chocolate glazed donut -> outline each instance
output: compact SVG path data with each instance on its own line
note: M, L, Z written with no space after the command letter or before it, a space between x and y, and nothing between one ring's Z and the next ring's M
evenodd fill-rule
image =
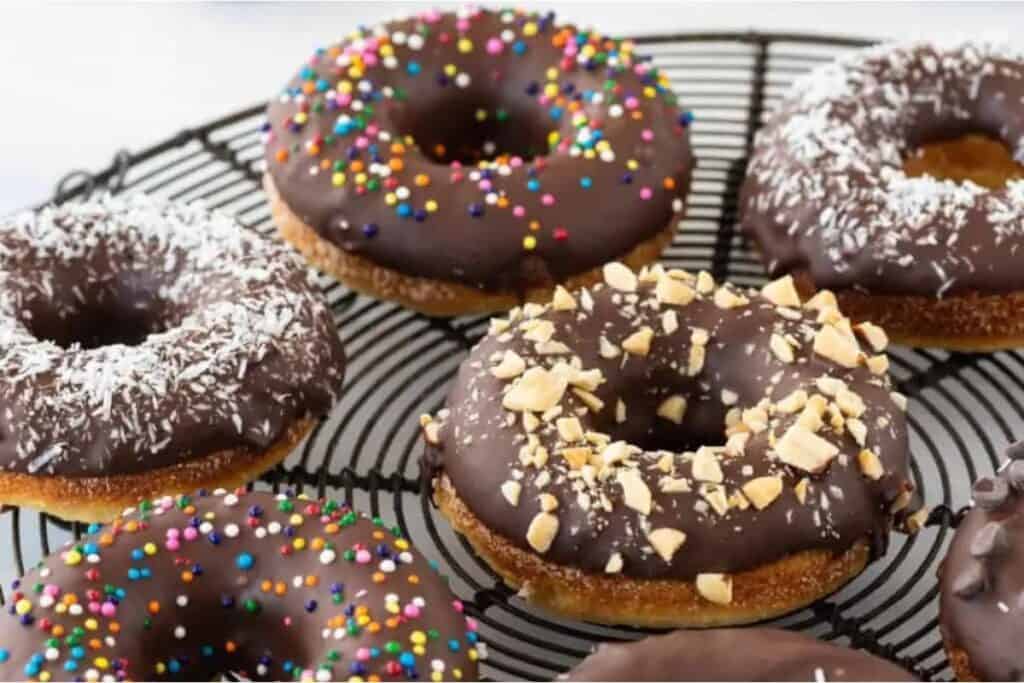
M525 299L548 300L555 282L576 286L596 281L602 264L618 258L638 267L657 258L681 218L694 164L688 134L689 114L681 113L663 74L632 52L632 44L555 23L553 16L517 11L466 10L457 14L427 12L371 30L361 30L338 44L319 50L268 107L265 183L281 233L315 264L357 290L436 315L505 310Z
M618 263L604 268L606 283L574 296L560 288L549 306L529 305L493 322L490 331L463 363L441 414L421 420L428 445L424 467L442 512L499 574L528 598L557 612L594 621L659 626L706 626L754 621L795 609L837 588L885 550L894 515L912 510L903 397L890 389L885 332L870 324L851 327L827 292L802 303L789 277L772 283L759 293L716 284L710 275L654 267L637 275Z
M222 490L209 495L166 497L127 512L108 527L92 526L88 535L47 559L12 586L11 609L0 616L0 680L212 680L231 671L247 680L418 680L422 681L477 680L479 656L476 623L465 615L443 577L396 530L331 501Z
M1008 459L996 475L978 480L973 487L973 507L958 527L940 571L940 627L953 670L959 680L1019 681L1024 677L1024 654L1021 650L1024 627L1021 611L1024 607L1024 483L1024 442L1011 446L1007 453Z
M580 681L911 681L918 680L901 668L864 652L834 645L797 633L774 629L757 628L753 629L717 629L705 631L680 631L627 644L603 644L590 656L559 680Z
M884 327L895 340L909 344L973 350L1013 347L1024 343L1024 271L1018 265L1024 242L1024 180L1011 180L993 190L968 181L937 180L931 176L908 177L903 162L917 146L980 132L1001 140L1018 160L1024 160L1024 54L1019 49L983 42L959 42L948 44L918 43L870 48L815 71L798 82L757 136L741 198L742 227L755 241L771 274L792 273L803 293L826 287L835 291L845 312L856 320L870 320Z
M342 380L345 359L330 311L304 268L286 246L267 241L225 215L133 195L65 205L0 221L0 503L40 508L63 518L86 521L105 520L144 498L248 481L285 458L334 402Z

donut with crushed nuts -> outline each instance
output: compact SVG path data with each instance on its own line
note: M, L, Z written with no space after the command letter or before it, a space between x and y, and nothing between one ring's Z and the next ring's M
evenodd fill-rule
M679 631L630 643L602 643L596 651L559 680L576 681L827 681L911 681L918 680L901 667L865 652L824 642L800 633L768 628L746 628L742 629L714 629L703 631Z
M420 419L427 444L424 466L441 512L494 570L529 600L560 614L598 622L652 626L714 626L755 621L792 611L837 589L885 551L893 522L914 508L908 461L904 397L893 391L887 372L886 335L874 324L852 326L826 292L804 302L787 276L756 291L716 283L710 275L654 266L637 274L618 262L604 267L604 283L574 295L560 287L549 304L527 305L491 322L490 331L463 362L441 413ZM921 523L920 510L909 521Z
M635 53L633 43L556 22L552 13L469 8L455 12L426 11L374 28L362 28L337 43L317 50L269 106L265 128L266 188L280 233L317 267L355 290L437 316L506 310L522 302L547 300L558 282L572 288L598 281L602 264L620 259L636 267L655 261L669 243L683 214L695 162L689 140L690 114L681 110L663 72Z
M1024 50L981 40L945 43L923 42L878 46L856 52L799 80L757 136L741 198L742 228L752 237L773 277L790 272L805 296L822 287L835 291L843 310L854 320L869 320L883 327L897 343L975 351L1024 346L1024 271L1018 265L1024 242L1024 132Z
M958 681L1018 681L1024 678L1024 658L1020 646L1024 633L1024 534L1024 441L1007 448L1007 459L995 475L979 479L973 486L972 507L959 525L940 570L940 626L947 654Z
M337 502L242 490L161 498L122 513L110 526L91 525L86 536L65 546L11 586L10 609L0 613L0 680L67 681L207 681L231 674L244 680L366 681L473 681L478 679L478 659L487 652L477 638L477 628L434 565L411 546L400 530L361 516Z
M139 196L104 198L42 209L0 222L0 504L33 507L70 520L101 521L147 497L245 483L284 459L335 401L343 378L344 355L331 313L305 268L286 245L272 243L223 214Z

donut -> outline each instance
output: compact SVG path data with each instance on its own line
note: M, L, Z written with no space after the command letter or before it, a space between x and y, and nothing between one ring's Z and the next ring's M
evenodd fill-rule
M618 259L637 267L653 261L670 242L683 211L694 164L689 138L690 113L681 111L663 73L633 52L633 44L555 22L553 14L467 9L455 13L428 11L372 29L360 29L338 43L317 50L268 108L265 129L265 186L280 234L317 267L357 291L439 317L506 310L523 301L549 300L556 282L572 288L598 281L602 264Z
M1024 634L1024 621L1020 614L1024 587L1024 441L1008 447L1007 460L994 476L979 479L973 486L972 507L959 525L940 568L940 628L953 671L959 680L1019 681L1024 675L1024 656L1019 649Z
M361 516L337 502L241 491L164 497L125 512L109 526L92 525L87 536L46 559L30 573L12 584L11 609L0 614L0 680L213 680L230 671L246 680L477 680L480 651L476 627L435 567L414 549L397 528Z
M1024 275L1017 258L1024 245L1024 169L1013 160L1024 160L1024 51L992 42L960 41L946 43L921 42L871 47L818 69L798 81L757 135L740 199L741 229L753 240L772 276L791 273L803 295L824 287L835 292L844 311L853 319L874 321L900 343L972 351L1017 347L1024 344Z
M463 361L441 413L420 418L427 446L422 466L441 512L500 576L529 600L556 613L597 622L649 626L715 626L755 621L797 609L835 590L885 551L891 526L915 506L909 475L904 397L893 391L887 372L885 332L870 323L853 327L826 294L802 303L788 275L756 291L716 283L711 276L655 266L636 274L619 262L603 268L604 283L575 295L559 288L549 305L529 304L491 322L490 331Z
M288 245L273 244L223 214L137 195L105 198L47 208L0 221L0 504L38 508L68 520L104 521L146 497L247 482L285 458L331 406L340 389L345 359L330 310Z
M769 628L719 629L703 631L678 631L626 644L601 644L595 652L559 680L571 681L912 681L917 680L902 668L865 652L830 644L799 633Z

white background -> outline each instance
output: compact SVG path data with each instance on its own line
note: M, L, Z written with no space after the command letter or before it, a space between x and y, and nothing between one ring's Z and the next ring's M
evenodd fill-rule
M0 214L41 201L49 195L56 179L73 168L102 168L120 146L136 149L229 111L261 101L273 95L315 47L342 36L357 25L373 23L429 4L352 2L331 4L293 4L49 5L42 3L0 9L0 72L4 89L0 117ZM884 37L1012 30L1024 26L1024 4L974 3L724 3L658 3L622 1L608 4L554 2L537 8L552 8L567 18L615 35L715 29L769 29L815 31Z

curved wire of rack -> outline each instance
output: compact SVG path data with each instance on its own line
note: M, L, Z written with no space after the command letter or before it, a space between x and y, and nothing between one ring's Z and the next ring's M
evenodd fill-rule
M420 549L441 565L471 614L478 618L490 653L484 671L489 678L549 679L586 655L597 642L641 638L647 631L561 620L531 607L505 586L433 510L418 478L418 414L437 410L461 360L487 327L484 316L437 321L354 293L323 277L321 281L349 356L345 391L338 405L294 454L252 486L302 490L339 497L402 526ZM924 530L913 538L895 535L889 553L835 595L774 624L862 648L899 663L926 680L950 677L937 629L936 571L969 496L969 482L995 468L997 452L1024 429L1024 355L1016 352L976 355L896 348L892 353L892 371L899 390L908 396L913 475L932 511ZM756 127L795 76L867 41L856 38L753 32L648 36L636 39L673 81L685 106L697 114L692 136L699 159L688 214L662 260L676 267L710 270L715 277L754 287L764 281L762 265L735 230L737 194ZM143 191L178 200L199 201L236 214L244 224L269 235L274 231L260 181L263 167L260 131L265 106L261 103L182 133L137 153L119 152L112 165L96 173L74 172L62 179L49 201L62 202L98 191ZM83 529L28 510L0 508L0 549L0 576L5 583Z

